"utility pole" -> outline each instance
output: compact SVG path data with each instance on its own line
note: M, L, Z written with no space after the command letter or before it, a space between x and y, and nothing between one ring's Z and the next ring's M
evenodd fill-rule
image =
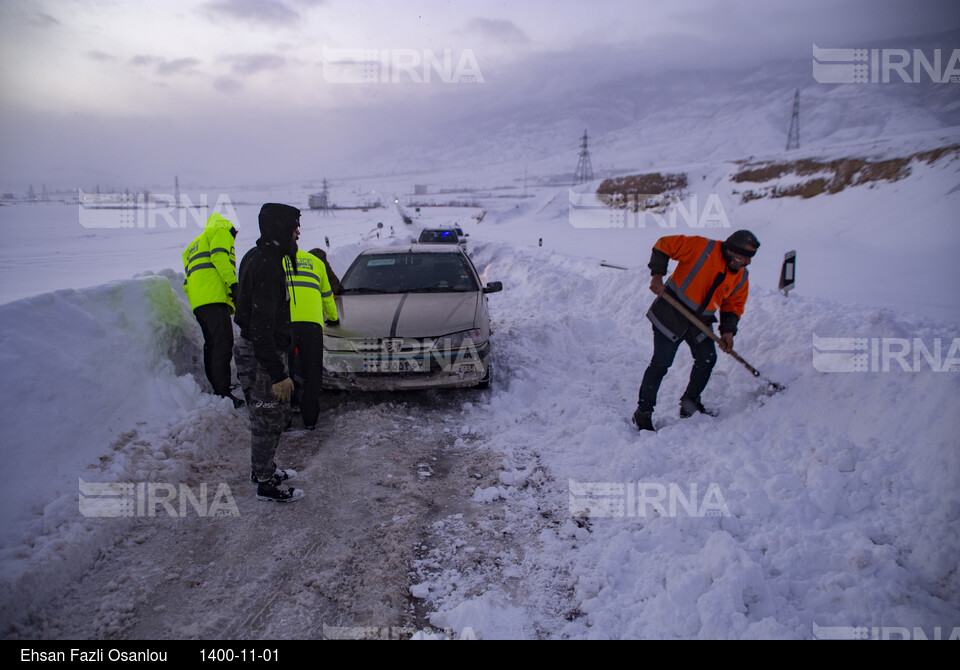
M178 178L179 177L175 176L175 208L179 209L180 205L180 192Z
M799 134L799 88L795 93L792 115L788 134L788 138L786 146L786 152L795 149L799 149L800 145Z
M329 188L328 181L325 177L322 182L322 189L320 199L320 207L323 213L323 217L329 215Z
M588 147L588 136L586 128L581 139L580 153L574 177L574 182L578 184L593 180L594 178Z

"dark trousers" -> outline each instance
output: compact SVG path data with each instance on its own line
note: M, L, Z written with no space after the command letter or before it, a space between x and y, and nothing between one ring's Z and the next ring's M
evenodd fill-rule
M301 322L292 322L293 347L295 354L292 359L293 379L296 387L295 396L299 396L301 415L305 426L316 425L320 409L319 405L322 377L323 343L323 328L319 323Z
M203 353L205 374L216 395L229 396L231 388L231 363L234 340L233 328L228 305L224 303L215 303L196 307L194 314L201 328L204 340Z
M683 338L675 342L654 327L654 355L643 377L639 393L639 407L641 411L653 411L656 404L658 392L663 379L673 362L681 341L685 341L689 345L694 361L688 385L683 397L699 401L701 394L708 382L717 359L716 349L713 340L706 336L699 342L695 341L700 331L689 327Z

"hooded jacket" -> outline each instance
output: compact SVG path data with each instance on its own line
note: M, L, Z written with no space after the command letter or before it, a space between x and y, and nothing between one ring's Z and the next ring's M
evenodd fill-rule
M300 210L284 204L266 203L261 209L259 216L260 237L253 248L246 253L240 264L235 320L240 329L241 336L252 343L257 361L268 373L272 383L277 383L289 376L281 355L291 344L289 297L284 267L284 257L295 259L297 251L294 233L299 226Z
M231 287L236 283L234 241L237 232L232 223L217 212L210 215L202 234L192 241L182 255L184 267L184 290L190 302L192 311L203 305L217 303L226 303L233 314L234 306L229 293Z

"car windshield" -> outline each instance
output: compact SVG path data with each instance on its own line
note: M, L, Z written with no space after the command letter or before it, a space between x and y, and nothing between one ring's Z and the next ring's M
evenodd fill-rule
M348 270L341 282L341 294L431 292L470 292L480 290L463 256L451 253L405 253L396 253L361 255Z
M419 238L419 243L430 243L453 244L458 243L458 238L456 232L449 230L423 230Z

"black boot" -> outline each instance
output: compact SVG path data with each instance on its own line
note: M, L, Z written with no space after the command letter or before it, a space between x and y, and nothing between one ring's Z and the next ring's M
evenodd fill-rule
M643 411L638 407L632 417L632 424L640 431L646 430L651 431L656 431L652 421L652 411Z
M290 502L298 500L304 496L304 492L300 489L292 488L279 488L273 479L266 482L259 482L256 497L260 500L279 502Z
M697 413L701 413L713 417L717 417L717 412L714 410L705 408L699 398L693 399L683 397L680 402L680 418L688 418Z

